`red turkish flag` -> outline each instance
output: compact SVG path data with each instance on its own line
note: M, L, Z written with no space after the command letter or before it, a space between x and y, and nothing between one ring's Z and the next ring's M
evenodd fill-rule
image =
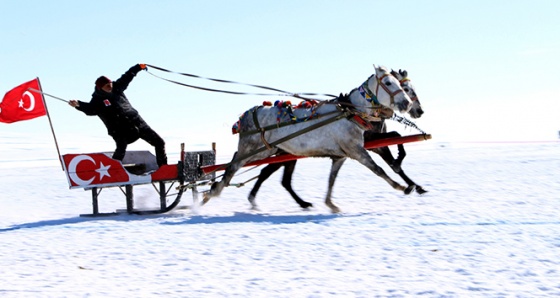
M35 79L20 85L7 92L0 103L0 122L9 123L20 121L27 120L46 115L46 110L44 104L42 93L34 90L42 91L41 90L38 78Z

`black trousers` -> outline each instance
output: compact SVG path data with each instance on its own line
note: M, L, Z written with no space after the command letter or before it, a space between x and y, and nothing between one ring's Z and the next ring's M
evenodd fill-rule
M124 158L128 144L133 144L137 139L142 139L151 145L155 147L156 159L158 166L167 164L167 157L165 149L165 143L163 139L152 129L147 125L141 125L137 131L131 131L125 135L114 135L113 138L116 144L116 148L112 158L118 160L122 160Z

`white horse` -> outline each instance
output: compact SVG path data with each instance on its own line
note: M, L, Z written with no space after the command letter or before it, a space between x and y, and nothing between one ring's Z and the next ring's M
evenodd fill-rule
M308 208L313 206L313 204L304 200L297 195L293 189L292 184L292 179L297 160L284 161L286 162L267 164L261 171L258 178L249 194L248 199L255 210L256 206L256 195L261 186L271 175L282 167L284 168L281 184L290 194L298 205L303 208ZM380 155L383 159L391 168L397 174L410 186L414 186L414 190L420 194L427 192L423 188L410 179L404 172L401 167L402 162L406 155L403 144L398 144L398 157L394 158L388 146L370 149L368 150ZM397 71L391 71L391 74L398 79L403 89L413 102L412 106L408 113L414 119L420 118L424 113L414 87L410 81L406 70L401 70ZM380 120L371 122L372 128L363 133L365 142L391 137L401 137L397 131L387 133L385 123L385 119L381 118ZM331 174L327 196L330 197L337 173L335 170Z
M384 179L395 189L408 193L413 189L401 185L389 177L372 159L364 147L364 132L367 128L351 120L358 116L366 120L373 115L380 105L402 112L406 112L411 108L412 102L410 98L403 90L398 80L391 74L387 68L375 66L375 73L366 80L359 88L352 90L348 96L342 96L333 100L324 102L314 111L315 119L296 123L287 123L291 117L283 115L281 120L276 107L268 107L258 106L246 112L240 117L238 130L240 134L238 145L238 150L227 167L221 181L214 183L209 191L205 194L203 203L207 202L212 198L220 195L224 187L228 185L236 172L244 165L249 162L262 159L276 154L279 149L297 156L320 157L330 156L333 160L331 172L337 171L347 157L356 160ZM334 213L339 212L339 208L331 202L329 193L325 201ZM337 160L341 161L339 166Z

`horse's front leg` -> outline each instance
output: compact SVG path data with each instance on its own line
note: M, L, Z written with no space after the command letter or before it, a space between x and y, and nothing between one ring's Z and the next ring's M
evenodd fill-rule
M400 163L397 163L397 161L393 156L389 148L390 147L380 147L372 149L369 150L379 155L391 168L395 173L399 173L401 170Z
M394 170L394 171L398 173L402 171L402 163L404 159L406 156L406 152L404 149L404 148L403 144L399 144L397 145L398 151L398 155L396 159L394 159L392 167ZM390 150L387 146L387 150L390 154Z
M397 145L398 151L398 155L397 159L394 160L393 164L393 168L398 175L410 186L414 186L415 187L415 191L419 194L423 194L427 192L427 191L413 181L406 175L402 169L402 162L406 156L406 151L404 150L404 146L403 144L399 144ZM390 150L387 146L387 151L388 151L390 155ZM391 156L391 160L392 158L392 154Z
M396 173L410 186L414 186L417 193L422 194L428 192L418 185L407 176L402 169L401 165L402 161L406 155L403 144L398 145L399 154L397 159L395 160L392 155L389 147L376 148L375 150L371 150L373 151L382 157L382 158L393 170Z
M401 185L389 177L382 168L377 165L372 159L371 157L363 147L360 147L353 151L353 158L368 168L377 175L382 178L390 184L394 189L403 191L406 194L410 194L415 187L416 186L412 185L405 187Z
M332 164L331 169L329 176L329 180L327 194L325 201L325 204L331 209L332 213L339 213L340 209L333 203L331 198L332 196L332 191L336 178L341 167L345 161L347 157L334 158L333 156L332 160Z
M403 145L399 143L398 148L398 155L397 159L394 158L388 146L384 147L370 149L370 151L374 152L382 157L386 163L390 166L395 173L401 172L401 166L402 162L406 156L406 152ZM364 135L365 142L370 141L377 140L394 137L402 137L399 133L394 131L390 132L376 133L371 131L367 131Z

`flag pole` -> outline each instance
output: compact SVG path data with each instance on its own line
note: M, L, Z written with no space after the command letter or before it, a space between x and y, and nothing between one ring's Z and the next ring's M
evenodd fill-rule
M55 99L68 103L69 101L59 97L57 97L42 91L43 90L39 90L32 88L27 88L30 90L35 92L40 93L43 95L46 95ZM40 82L39 85L40 87Z
M55 144L57 151L60 163L61 163L62 170L64 171L64 166L62 158L58 144L54 129L52 123L50 115L48 111L47 104L44 98L43 94L49 95L47 94L42 92L42 89L40 81L38 77L37 78L38 84L40 90L35 90L32 88L34 91L40 92L49 122L51 130ZM66 102L68 101L52 96L52 97Z

